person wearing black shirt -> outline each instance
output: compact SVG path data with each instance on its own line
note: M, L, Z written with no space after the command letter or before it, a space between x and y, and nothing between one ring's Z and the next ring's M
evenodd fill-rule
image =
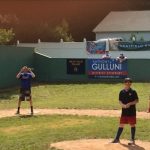
M131 78L125 78L124 83L124 89L120 91L119 96L119 102L122 108L122 111L120 119L120 124L118 129L117 134L115 138L112 142L113 143L118 143L121 141L119 140L123 130L125 124L130 124L131 128L131 140L128 144L130 145L135 144L135 138L136 126L135 128L136 122L136 105L138 102L138 96L136 91L131 88L132 82Z

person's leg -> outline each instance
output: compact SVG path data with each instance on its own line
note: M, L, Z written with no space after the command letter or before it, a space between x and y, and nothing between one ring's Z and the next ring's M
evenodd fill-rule
M136 122L136 116L129 117L129 120L128 120L131 127L131 139L129 143L128 144L130 145L135 144L135 138L136 126L135 128Z
M21 102L25 100L25 96L24 91L23 89L20 89L20 93L18 102L18 106L16 114L20 114L20 112Z
M128 123L128 121L127 116L121 116L120 119L120 124L115 138L112 142L113 143L119 143L120 141L119 140L124 128L124 125Z
M131 125L131 139L134 140L135 140L135 135L136 129L135 125Z
M113 143L119 143L120 141L119 140L122 133L123 132L124 124L120 124L115 138L112 142Z
M26 91L26 98L29 102L30 103L31 115L33 115L33 105L31 93L31 89L30 89Z
M31 98L30 101L28 102L30 102L31 114L32 116L33 114L33 103Z
M18 106L16 114L20 114L21 101L20 97L18 101Z
M131 128L131 139L129 143L128 142L129 145L134 144L135 144L135 135L136 129L135 124L130 124Z

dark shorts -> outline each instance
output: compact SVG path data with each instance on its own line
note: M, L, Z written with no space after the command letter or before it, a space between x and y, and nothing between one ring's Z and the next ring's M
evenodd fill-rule
M121 116L120 120L120 124L136 124L136 116Z
M31 89L22 89L21 87L20 91L19 100L24 101L26 100L29 101L31 100Z

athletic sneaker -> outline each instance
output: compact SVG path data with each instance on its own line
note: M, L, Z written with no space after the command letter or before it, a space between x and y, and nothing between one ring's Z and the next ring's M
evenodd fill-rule
M120 140L119 139L115 139L110 143L120 143Z
M21 113L18 111L17 110L15 114L18 115Z
M130 145L135 145L135 140L129 140L131 141L127 144Z

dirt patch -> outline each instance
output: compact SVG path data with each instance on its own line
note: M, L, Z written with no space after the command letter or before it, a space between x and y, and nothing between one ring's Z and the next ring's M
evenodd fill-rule
M51 144L50 147L51 147L63 150L150 150L150 142L148 142L136 141L136 145L130 146L128 144L129 141L125 140L121 140L121 143L114 144L110 142L113 140L109 139L85 139L83 140L67 141L60 142Z
M68 115L76 115L89 116L110 117L119 117L121 113L121 111L119 110L94 110L88 109L84 110L76 109L34 109L34 115L51 115L55 114ZM10 110L0 110L0 118L4 117L8 117L15 116L16 109L12 109ZM150 119L150 113L144 112L137 112L137 118L148 119ZM21 109L21 114L24 115L28 115L30 114L30 110L28 109Z

